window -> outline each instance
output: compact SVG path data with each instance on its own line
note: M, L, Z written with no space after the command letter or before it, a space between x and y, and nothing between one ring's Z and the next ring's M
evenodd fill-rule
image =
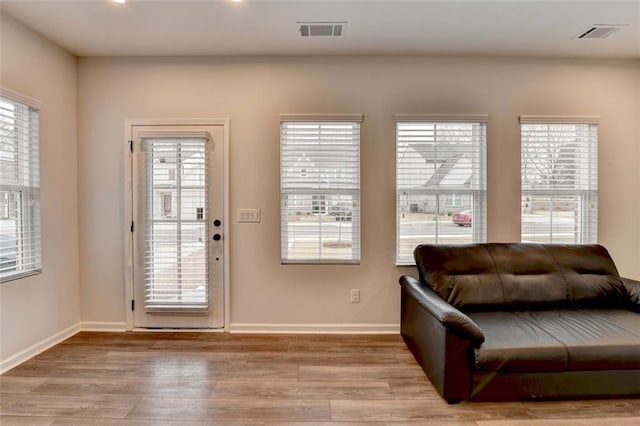
M486 242L486 116L428 116L396 115L396 176L397 194L396 198L397 220L396 263L400 265L414 264L413 251L417 245L422 243L439 244L465 244Z
M526 242L570 244L597 243L597 118L521 116L520 120L521 124L521 197L521 241Z
M0 98L0 283L36 273L41 272L39 178L39 109L38 102L3 89Z
M281 257L283 263L357 263L360 259L360 131L361 115L317 116L306 116L282 115L281 120Z

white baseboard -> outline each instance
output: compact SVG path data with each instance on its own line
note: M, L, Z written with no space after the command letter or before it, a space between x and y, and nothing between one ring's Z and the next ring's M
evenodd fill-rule
M126 331L126 322L102 322L84 321L80 323L81 327L81 331L92 331L115 332L122 332Z
M274 324L246 323L231 323L228 330L232 333L263 333L286 334L400 334L400 324L354 324L350 323L340 324Z
M81 323L77 323L64 330L40 342L35 344L24 350L0 362L0 375L11 369L50 348L81 331Z

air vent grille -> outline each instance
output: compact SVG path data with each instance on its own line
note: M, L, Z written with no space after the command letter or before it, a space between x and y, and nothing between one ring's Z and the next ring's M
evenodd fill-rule
M346 26L346 22L298 22L300 37L342 37Z
M618 31L618 30L626 25L603 25L597 24L591 26L581 33L573 38L582 39L603 39Z

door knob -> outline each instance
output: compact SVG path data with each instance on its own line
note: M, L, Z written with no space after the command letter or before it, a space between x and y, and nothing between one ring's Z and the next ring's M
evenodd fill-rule
M216 234L213 235L213 240L215 241L219 241L221 239L221 235L216 233Z

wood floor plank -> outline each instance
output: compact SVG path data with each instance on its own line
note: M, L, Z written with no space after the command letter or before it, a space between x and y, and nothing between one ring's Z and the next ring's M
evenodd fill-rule
M6 376L0 376L0 393L27 393L33 390L48 380L48 377L16 377Z
M87 419L73 418L58 418L51 424L54 426L137 426L260 426L264 424L263 422L222 422L182 420L150 420L128 419L102 419L98 422L90 423Z
M410 379L424 373L418 366L396 365L385 366L373 365L371 366L301 366L299 370L299 379L307 381L360 381L373 380L377 381L395 379Z
M289 349L289 344L286 342L271 343L249 344L241 342L235 343L228 342L208 341L197 340L189 342L182 341L178 342L167 340L161 340L153 344L150 350L177 351L197 351L220 352L237 352L241 353L264 352L287 352Z
M411 353L407 351L406 352L396 353L395 356L400 364L405 364L413 365L417 364L415 358L412 353Z
M81 417L86 418L123 418L137 403L138 399L124 396L70 396L27 394L20 394L2 393L0 400L0 415L9 416Z
M265 352L250 354L247 360L248 363L269 364L295 364L301 366L338 366L361 365L399 365L398 359L393 354L383 353L376 354L372 353L326 352L293 352L281 353Z
M297 378L298 370L297 365L246 365L242 362L209 362L205 360L198 360L181 364L159 363L76 363L57 362L53 370L50 363L40 361L36 359L23 364L6 373L7 376L40 377L49 374L54 377L89 378L138 378L176 380L221 380L225 379L242 380L259 380L263 379L278 380L289 380Z
M351 342L340 344L321 342L314 342L297 341L289 343L289 350L293 352L344 352L368 354L374 354L389 353L394 354L401 353L407 349L399 343L392 343L381 345L376 345L372 343L357 343Z
M442 399L433 386L426 377L417 377L401 379L389 379L388 381L395 399Z
M293 421L297 422L330 420L331 414L328 401L304 400L239 400L235 399L229 400L218 400L214 399L202 400L193 399L187 401L168 399L151 399L145 398L140 401L127 417L141 419L204 420L227 421L255 421L270 422Z
M5 373L6 376L35 377L43 377L47 376L58 377L97 377L102 378L117 377L138 377L142 375L144 366L143 364L130 365L110 364L101 363L59 362L41 361L36 357Z
M420 421L424 420L431 421L470 421L480 419L519 418L531 418L531 414L519 403L483 404L467 404L447 405L441 401L430 399L421 400L389 400L371 401L331 400L332 420L347 421L358 419L372 421L399 422Z
M37 357L39 361L59 362L103 362L108 350L106 349L97 349L93 347L85 348L84 350L79 347L72 345L58 345L41 353Z
M633 416L640 417L640 405L635 398L631 400L625 399L607 399L603 400L541 401L524 402L524 405L532 414L536 418L544 419L565 418L577 419L581 418L598 417L618 417Z
M151 363L155 364L166 363L176 364L185 363L191 363L200 361L215 362L234 362L245 363L250 356L250 353L225 352L209 352L196 350L192 351L176 351L150 350L148 351L136 351L132 352L124 351L112 351L108 352L101 358L102 362L115 363L131 363L135 364L140 363Z
M0 415L0 426L49 426L55 423L56 417L42 417L20 416L10 416ZM86 419L84 419L85 423L86 425Z
M289 400L302 399L306 400L317 399L367 399L371 400L384 399L393 399L393 394L387 382L313 382L293 381L275 382L263 381L259 382L243 381L219 381L211 394L210 398L221 399L250 399L254 400L271 399Z
M61 377L63 378L53 378L48 380L32 390L32 393L62 395L125 395L155 397L192 398L208 398L215 386L215 382L196 380L160 380L126 379L77 378L76 378Z

